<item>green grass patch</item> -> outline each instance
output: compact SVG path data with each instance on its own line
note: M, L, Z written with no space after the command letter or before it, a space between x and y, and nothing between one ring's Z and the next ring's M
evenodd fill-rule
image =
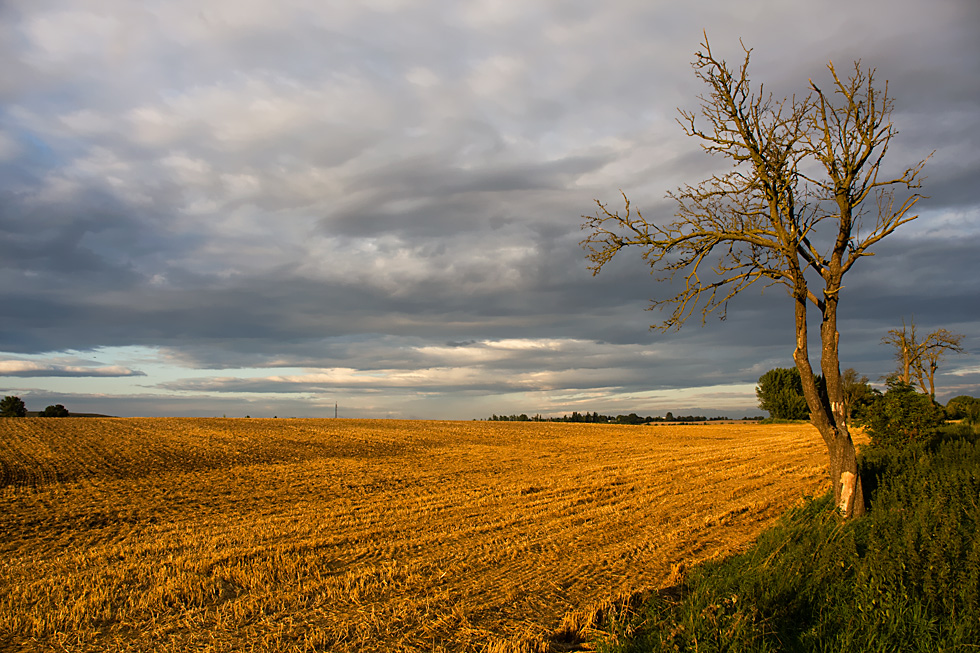
M751 549L738 556L692 569L680 587L658 594L635 613L612 616L606 639L596 642L597 650L613 653L660 651L925 651L980 651L980 448L972 428L945 429L929 443L903 448L867 448L862 457L862 477L872 489L870 510L864 518L846 521L835 512L831 494L812 500L785 515L776 526L761 535Z

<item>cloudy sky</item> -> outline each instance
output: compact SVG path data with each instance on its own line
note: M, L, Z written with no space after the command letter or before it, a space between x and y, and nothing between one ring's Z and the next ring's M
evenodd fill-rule
M734 62L741 58L740 37L753 51L753 77L781 96L805 92L808 78L826 81L828 60L845 69L857 58L890 84L899 135L887 157L896 168L931 156L918 220L894 234L852 272L842 298L842 362L875 380L893 369L892 352L879 339L905 318L925 331L943 327L964 335L967 353L948 358L938 375L939 398L980 393L980 10L975 0L661 1L359 0L4 0L0 16L0 393L20 395L34 411L59 402L73 411L124 415L332 416L365 417L476 418L503 413L600 412L758 414L753 386L766 369L791 365L792 309L783 290L750 291L731 305L727 319L667 333L648 329L659 317L645 308L663 293L637 256L623 256L594 278L583 255L581 225L595 197L615 204L621 188L649 218L672 216L664 193L719 170L675 122L678 108L696 109L700 88L689 64L706 30L715 52Z

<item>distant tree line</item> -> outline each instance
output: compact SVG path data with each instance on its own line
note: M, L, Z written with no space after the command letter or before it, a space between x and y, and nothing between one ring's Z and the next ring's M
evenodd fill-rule
M635 413L625 415L621 414L616 416L602 415L597 412L580 413L575 411L570 415L564 415L560 417L543 417L539 414L530 417L526 414L498 415L494 414L486 421L522 421L545 422L584 423L617 424L628 424L635 425L655 423L682 423L714 421L728 421L729 417L711 417L692 415L674 417L671 412L667 412L665 416L650 416L642 417Z

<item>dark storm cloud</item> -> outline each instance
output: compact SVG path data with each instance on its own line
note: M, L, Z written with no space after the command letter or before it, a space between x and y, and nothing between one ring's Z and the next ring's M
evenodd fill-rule
M556 194L565 190L577 176L602 168L611 158L596 155L571 157L555 161L489 165L474 169L447 167L434 156L407 159L384 165L352 180L349 189L354 192L370 190L361 201L331 215L323 220L323 228L327 233L347 236L398 235L410 240L439 238L444 239L462 231L481 231L506 221L523 220L530 226L549 217L528 215L527 210L535 205L534 193Z
M884 242L850 274L842 301L842 359L876 380L893 365L880 337L912 315L922 329L947 328L965 335L967 354L946 361L942 381L959 393L975 393L980 339L977 293L980 206L974 188L980 169L978 8L963 0L852 3L841 21L839 3L710 2L694 8L624 0L599 5L541 2L532 7L496 2L414 4L382 1L323 8L292 3L107 3L97 12L56 0L46 3L7 2L0 14L0 252L0 347L9 357L136 346L156 351L169 374L140 380L162 394L119 397L126 410L207 410L206 396L227 408L230 396L291 395L398 393L402 414L444 415L454 397L527 395L557 411L577 393L619 406L615 394L752 383L768 368L791 365L792 313L783 288L753 288L731 302L727 317L667 334L647 328L665 317L646 306L671 294L631 251L591 277L580 245L582 215L594 212L594 197L618 209L622 189L649 220L669 220L674 207L664 193L715 174L725 162L708 156L675 125L676 107L696 109L700 88L689 64L705 29L717 55L740 62L739 37L753 50L753 80L780 95L806 92L808 78L826 86L828 59L844 73L855 58L890 82L899 134L887 160L891 171L929 156L918 220ZM441 403L411 403L412 388L443 398ZM47 359L36 364L64 371L70 365ZM215 371L207 379L180 373L188 369ZM726 391L704 390L705 401Z

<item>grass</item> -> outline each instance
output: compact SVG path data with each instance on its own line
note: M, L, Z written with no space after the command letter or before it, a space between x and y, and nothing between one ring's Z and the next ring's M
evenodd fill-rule
M812 426L710 425L643 429L627 426L582 424L331 420L135 419L0 419L0 651L532 651L581 641L613 606L664 584L674 569L741 551L783 511L826 485L824 445Z
M864 475L875 489L869 513L862 519L844 522L833 509L831 493L792 511L759 537L755 545L740 556L694 568L681 585L657 595L641 607L621 611L599 647L606 652L675 651L965 651L980 649L980 507L980 449L973 434L955 434L930 444L901 450L870 448L864 453Z

